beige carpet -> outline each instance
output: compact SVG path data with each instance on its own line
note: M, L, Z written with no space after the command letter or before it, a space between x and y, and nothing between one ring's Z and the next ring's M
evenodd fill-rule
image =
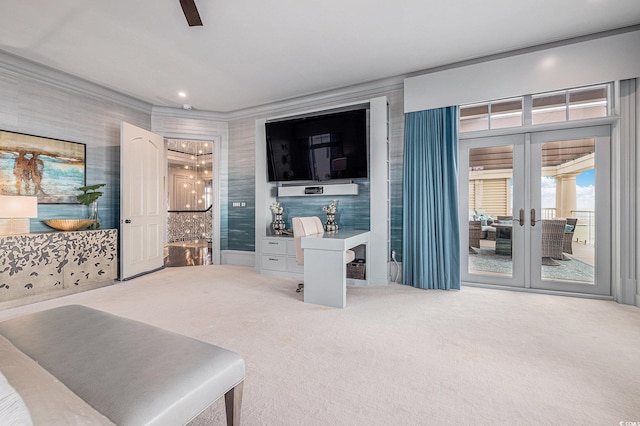
M400 285L377 288L349 288L346 310L304 304L295 290L296 281L260 275L245 267L204 266L187 268L172 268L113 286L0 312L0 320L58 305L79 303L162 327L234 350L244 357L247 367L242 414L242 425L617 425L621 422L640 422L640 309L612 302L474 288L457 291L426 291ZM216 403L192 423L222 425L225 421L222 401Z

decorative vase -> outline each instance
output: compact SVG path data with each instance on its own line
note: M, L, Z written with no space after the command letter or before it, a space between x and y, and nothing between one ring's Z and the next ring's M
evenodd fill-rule
M333 213L327 213L327 220L325 224L324 225L324 229L326 232L330 232L337 231L338 229L338 225L335 221L335 214Z
M100 228L101 224L101 219L99 215L98 201L97 200L92 203L92 206L90 218L94 220L94 223L89 227L92 229L96 229Z
M273 230L275 235L282 235L283 231L285 228L285 223L283 219L282 218L282 214L280 214L276 213L274 221L273 221L271 226Z

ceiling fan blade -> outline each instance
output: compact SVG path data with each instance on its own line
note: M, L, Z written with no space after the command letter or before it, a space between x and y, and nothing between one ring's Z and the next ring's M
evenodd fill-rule
M202 22L194 0L180 0L181 6L189 26L203 26Z

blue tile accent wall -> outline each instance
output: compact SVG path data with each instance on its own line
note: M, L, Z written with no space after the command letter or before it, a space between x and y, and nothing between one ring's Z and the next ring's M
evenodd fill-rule
M294 217L315 216L319 217L323 224L326 220L326 214L322 209L323 206L328 206L333 199L338 200L337 209L335 219L341 229L369 229L370 223L370 188L368 179L359 179L354 181L358 186L358 196L318 196L296 197L277 197L278 201L284 209L283 216L287 229L292 229L291 219Z
M255 136L255 119L249 119L232 123L229 128L230 138L228 157L228 197L226 201L227 213L226 219L228 230L226 245L223 249L243 251L255 251L255 148L254 144ZM232 207L234 202L246 203L244 207Z

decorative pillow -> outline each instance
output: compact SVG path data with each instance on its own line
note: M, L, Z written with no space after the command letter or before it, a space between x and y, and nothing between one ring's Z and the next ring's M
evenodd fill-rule
M33 424L30 414L22 398L13 387L9 384L4 375L0 372L0 423L4 426L32 426Z
M572 225L566 224L565 227L565 232L569 233L573 231L574 230L574 226Z
M493 221L492 217L488 215L483 215L485 214L478 216L478 218L474 220L480 220L482 226L486 226L490 225Z

